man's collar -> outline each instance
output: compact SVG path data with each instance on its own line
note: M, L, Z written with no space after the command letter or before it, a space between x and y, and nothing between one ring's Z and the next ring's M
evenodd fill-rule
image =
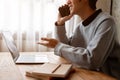
M81 23L85 26L86 26L90 24L98 15L98 14L102 12L102 10L100 9L95 12L85 20Z

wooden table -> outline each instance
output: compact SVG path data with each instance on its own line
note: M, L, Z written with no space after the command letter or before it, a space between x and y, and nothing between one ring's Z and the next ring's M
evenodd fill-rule
M29 77L28 77L25 75L26 71L36 69L34 68L38 68L42 65L40 64L15 64L9 52L0 52L0 80L40 80L38 79L33 78ZM71 74L67 80L117 80L109 76L99 72L91 71L83 69L78 69L76 68L74 73ZM54 54L53 52L21 52L21 54L47 54L48 56L49 61L52 63L67 63L67 61L62 58L55 55ZM49 79L44 79L47 80Z

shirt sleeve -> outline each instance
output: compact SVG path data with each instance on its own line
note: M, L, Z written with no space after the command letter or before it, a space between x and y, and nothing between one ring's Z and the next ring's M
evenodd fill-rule
M112 18L107 18L109 19L105 19L105 20L101 22L97 30L96 29L96 33L93 39L92 39L87 47L88 51L89 50L91 57L91 68L94 69L99 69L103 65L105 61L108 57L113 48L115 40L115 24Z
M55 26L55 35L56 39L65 44L68 44L69 42L69 40L67 36L66 37L66 32L65 25L61 26Z
M94 38L90 41L86 48L80 47L75 47L65 44L61 42L56 46L54 50L56 55L58 55L68 60L69 61L78 65L81 67L86 68L97 69L101 67L107 57L108 57L109 53L110 52L108 52L110 48L112 48L111 44L112 45L114 41L113 38L114 40L114 26L115 28L114 21L111 19L107 19L103 21L98 25L100 26L96 29L96 33L94 34ZM67 40L68 41L65 37L63 40ZM60 36L63 36L63 32L62 35Z

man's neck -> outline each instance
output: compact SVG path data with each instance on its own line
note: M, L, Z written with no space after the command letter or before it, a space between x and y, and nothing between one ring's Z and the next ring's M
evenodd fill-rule
M78 14L81 18L83 20L87 19L87 18L93 14L96 10L90 9L91 8L87 8L85 9Z

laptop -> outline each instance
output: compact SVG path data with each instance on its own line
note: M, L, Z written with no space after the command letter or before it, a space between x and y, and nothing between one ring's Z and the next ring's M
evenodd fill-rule
M20 54L18 49L17 48L17 47L13 38L12 34L8 31L5 31L1 32L3 39L4 39L8 49L10 52L12 56L15 63L44 63L49 62L48 57L47 59L47 55L43 54L30 54L28 53L24 54Z

